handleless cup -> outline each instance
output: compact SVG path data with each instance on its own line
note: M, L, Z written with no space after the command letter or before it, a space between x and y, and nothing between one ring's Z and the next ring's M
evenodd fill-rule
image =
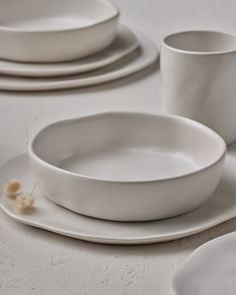
M212 31L188 31L173 34L164 38L161 45L161 64L163 111L164 113L180 115L196 120L208 126L213 129L224 138L227 144L232 143L236 138L236 36L232 34Z

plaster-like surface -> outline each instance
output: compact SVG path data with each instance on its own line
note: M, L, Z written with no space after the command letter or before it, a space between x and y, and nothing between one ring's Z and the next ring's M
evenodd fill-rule
M182 261L195 249L203 243L217 236L236 230L236 219L228 222L206 232L187 238L167 243L143 246L116 246L98 245L75 240L15 223L0 211L0 295L31 294L69 295L102 294L108 295L125 294L131 295L152 294L171 295L169 284L172 274ZM154 66L127 79L88 89L43 93L0 93L0 164L11 157L26 150L26 146L30 137L38 130L46 124L55 120L68 118L97 111L118 110L139 111L156 113L160 111L160 74L158 69ZM235 16L236 4L235 0L222 0L214 1L208 0L190 1L178 0L138 0L134 1L116 0L116 4L122 9L122 18L124 22L137 28L148 35L158 44L163 36L175 31L191 29L210 29L226 31L236 33L236 21Z

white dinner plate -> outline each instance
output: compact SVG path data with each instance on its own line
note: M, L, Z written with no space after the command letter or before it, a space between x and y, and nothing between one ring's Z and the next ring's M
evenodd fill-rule
M152 64L157 60L159 54L158 50L154 44L150 39L139 33L135 33L138 38L138 42L140 47L131 54L121 60L111 65L95 71L89 73L71 76L50 78L28 78L9 76L0 76L0 90L21 91L42 91L51 90L68 89L80 87L84 87L103 83L115 80L132 74L143 69Z
M203 245L193 252L193 253L182 266L175 276L173 282L173 287L176 295L235 295L236 293L236 232L234 232L212 240Z
M38 189L34 192L35 202L35 210L30 214L25 215L17 213L12 209L11 200L2 196L0 200L0 206L7 215L19 222L74 238L101 243L120 244L144 244L172 240L197 233L212 227L236 216L236 184L235 180L236 170L236 158L230 155L227 156L225 168L222 180L216 192L202 207L184 215L159 221L141 222L113 222L86 217L75 213L56 205L43 196ZM32 191L35 184L34 180L29 169L29 163L27 155L23 154L16 157L8 161L1 169L1 181L5 181L11 178L15 178L20 179L26 191Z
M129 54L133 51L138 48L138 41L134 33L125 26L120 25L118 30L117 35L115 39L111 45L100 52L91 56L82 59L76 60L70 62L54 63L21 63L8 60L0 60L0 74L30 77L50 77L63 76L75 74L79 74L97 69L108 65L115 62Z

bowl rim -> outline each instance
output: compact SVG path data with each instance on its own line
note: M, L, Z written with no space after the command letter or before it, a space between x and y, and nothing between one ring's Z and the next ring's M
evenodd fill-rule
M167 43L167 39L171 37L187 33L212 33L219 34L232 37L236 39L236 35L232 33L215 30L186 30L184 31L180 31L169 34L162 39L161 42L161 46L162 46L174 52L189 55L197 55L201 56L214 55L222 55L230 53L235 53L236 51L236 47L235 45L235 49L226 50L210 51L197 51L192 50L180 49L174 46L172 46Z
M138 112L118 111L111 111L109 112L100 112L92 113L74 118L57 121L47 125L40 130L30 141L28 145L28 154L30 158L37 162L42 166L54 172L59 174L64 175L78 179L78 178L83 179L100 182L106 183L129 184L157 183L175 180L187 177L189 177L202 172L212 167L222 160L225 156L227 151L227 146L223 138L210 128L201 123L185 117L174 115L168 115L149 113ZM181 121L201 129L205 132L209 133L215 138L219 145L221 145L221 150L218 157L211 163L201 168L188 173L181 174L173 177L168 177L163 179L131 180L118 180L104 179L97 177L88 176L78 173L72 172L68 170L58 167L49 163L38 156L34 150L34 144L39 135L47 129L55 126L69 124L76 121L79 121L97 117L110 116L121 116L119 115L132 116L141 116L153 118L158 117L177 120L177 121Z
M56 29L58 28L46 30L48 29L20 29L16 27L12 27L1 25L0 26L0 31L7 33L7 32L12 33L25 33L23 34L31 33L38 34L45 33L45 34L49 33L68 32L72 32L78 30L80 31L92 28L97 26L111 21L117 18L119 18L120 14L120 11L118 7L110 0L95 0L95 1L109 5L114 9L114 13L109 17L95 23L81 27L62 28L58 29Z

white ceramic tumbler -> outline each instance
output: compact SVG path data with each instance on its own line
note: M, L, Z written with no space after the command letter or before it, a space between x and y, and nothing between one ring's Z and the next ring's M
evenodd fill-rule
M232 34L212 31L188 31L173 34L168 36L162 41L161 48L161 69L163 88L162 87L163 112L185 116L198 121L210 127L220 134L225 140L228 145L236 139L236 36Z

